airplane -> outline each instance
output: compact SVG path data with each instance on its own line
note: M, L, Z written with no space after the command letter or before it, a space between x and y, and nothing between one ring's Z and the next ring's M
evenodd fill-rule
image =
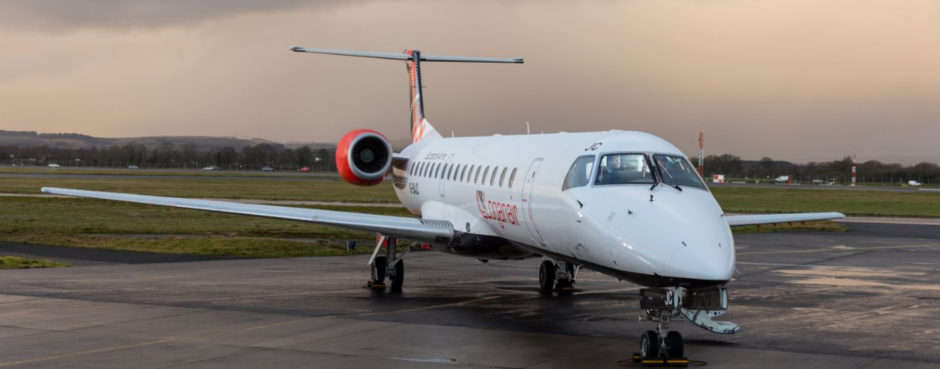
M735 323L712 320L728 310L727 284L735 271L735 246L730 226L835 219L845 215L834 212L755 215L726 215L687 157L671 143L652 134L635 131L613 131L471 137L442 137L424 116L421 67L422 62L521 63L521 58L487 58L429 55L410 49L398 54L296 47L291 51L404 61L409 75L411 110L411 145L396 153L386 136L372 129L354 129L343 136L338 143L335 159L340 177L353 185L372 186L385 182L388 176L399 200L416 218L217 201L44 187L43 193L167 206L315 223L378 233L377 244L369 260L372 287L384 291L389 280L392 293L403 290L405 252L398 249L398 239L411 240L427 248L481 260L543 258L539 271L539 290L543 293L570 293L582 267L642 286L640 304L646 319L656 324L656 329L644 332L640 340L641 360L680 360L685 357L681 333L668 330L671 321L684 319L713 333L734 334L740 329Z

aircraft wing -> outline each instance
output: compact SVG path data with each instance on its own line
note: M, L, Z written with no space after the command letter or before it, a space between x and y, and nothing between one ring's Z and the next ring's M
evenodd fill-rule
M40 190L45 193L70 196L91 198L201 210L282 219L315 223L357 230L376 232L417 241L440 243L448 243L454 234L453 225L447 221L394 216L377 215L347 212L242 203L225 201L192 199L82 190L44 187Z
M730 226L737 226L781 223L805 221L826 220L844 218L844 214L836 212L820 212L816 213L799 213L777 214L743 215L729 215L724 217Z

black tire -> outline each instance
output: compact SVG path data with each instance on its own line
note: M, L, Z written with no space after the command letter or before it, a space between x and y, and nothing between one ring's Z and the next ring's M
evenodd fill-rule
M373 285L384 285L386 277L386 268L387 260L385 256L377 256L374 260L372 267L371 275L372 279L371 281Z
M555 282L555 265L552 261L544 260L541 264L539 274L539 283L541 292L550 294L553 290Z
M665 339L666 349L666 353L668 358L684 358L684 348L683 339L680 333L676 331L669 331Z
M390 277L391 283L391 292L401 292L403 284L404 278L404 265L403 260L399 260L395 265L395 275Z
M641 337L640 354L642 359L646 360L653 359L660 359L660 345L659 338L658 334L654 331L648 329Z

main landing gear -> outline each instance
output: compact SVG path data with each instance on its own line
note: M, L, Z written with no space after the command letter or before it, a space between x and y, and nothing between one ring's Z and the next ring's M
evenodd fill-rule
M541 264L539 274L539 280L540 292L546 294L550 294L554 291L561 293L568 293L574 291L573 285L579 267L573 264L562 261L553 260L549 259L545 259Z
M385 282L387 278L390 282L391 292L401 292L404 279L404 266L403 257L408 252L407 248L400 256L397 252L397 238L380 234L377 238L377 244L368 264L371 266L371 279L368 284L371 289L384 291L386 287ZM386 249L385 255L378 255L379 251L384 245Z

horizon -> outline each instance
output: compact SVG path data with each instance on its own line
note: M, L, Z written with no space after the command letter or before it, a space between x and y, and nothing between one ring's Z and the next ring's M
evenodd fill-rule
M97 139L112 139L117 140L138 139L169 138L195 138L232 139L248 141L265 141L286 146L307 145L328 145L335 146L337 142L321 141L279 141L256 137L248 138L233 136L177 135L111 137L95 136L77 132L49 132L27 131L18 131L0 130L0 132L34 133L38 135L79 135ZM839 161L851 155L828 159L814 159L806 161L799 161L765 155L757 157L746 157L733 152L724 152L712 154L705 150L705 158L712 155L717 156L729 154L736 156L745 161L759 161L765 157L769 157L776 162L785 162L797 165L804 165L810 163L821 163ZM864 160L858 159L856 163L861 164L873 160L878 161L884 164L900 164L906 166L913 166L920 163L927 163L940 164L940 162L933 162L924 160L908 162L903 161L889 160L878 158L871 158ZM394 144L404 142L410 144L409 138L398 138L390 141ZM686 153L689 159L693 161L697 158L697 151L691 154ZM544 134L550 134L558 132L545 132ZM531 133L534 134L542 134L544 133Z

